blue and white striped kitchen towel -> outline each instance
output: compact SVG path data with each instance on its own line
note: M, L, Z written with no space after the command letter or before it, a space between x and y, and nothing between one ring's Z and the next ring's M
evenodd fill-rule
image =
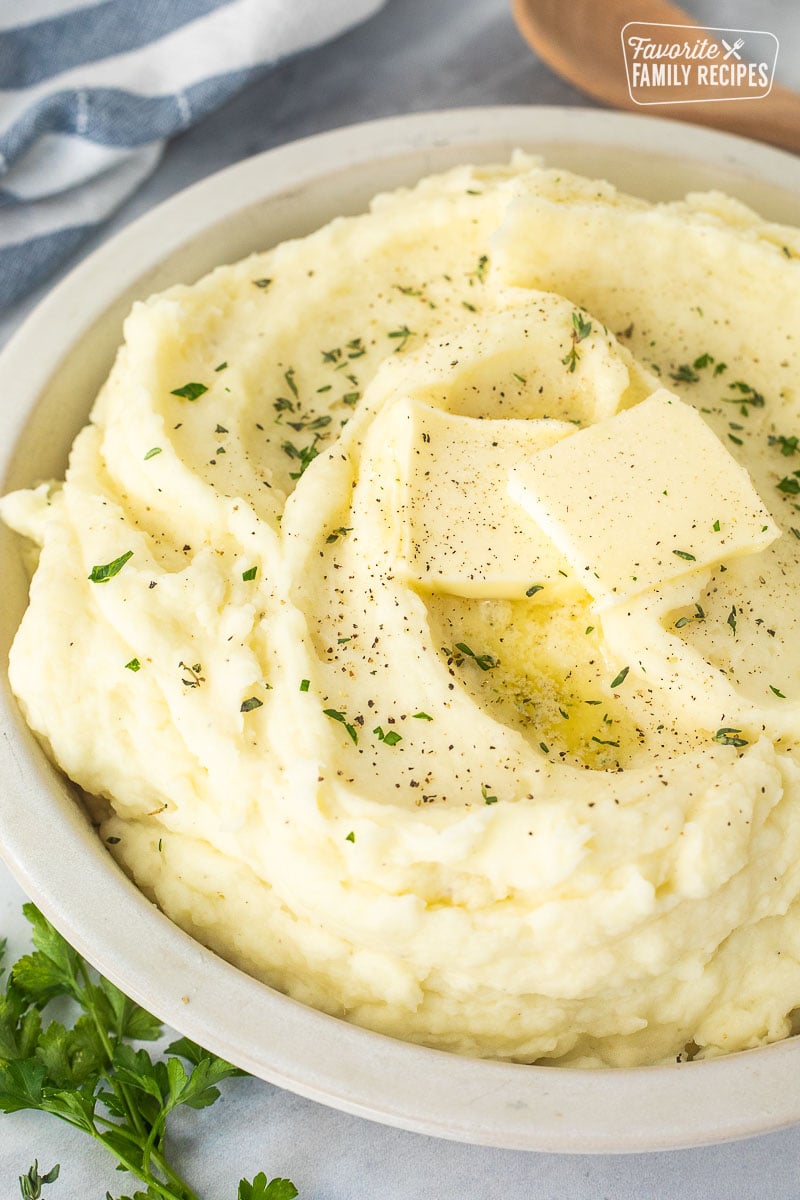
M330 39L377 10L384 0L23 0L0 0L0 309L16 301L53 271L154 170L165 142L214 109L279 59Z

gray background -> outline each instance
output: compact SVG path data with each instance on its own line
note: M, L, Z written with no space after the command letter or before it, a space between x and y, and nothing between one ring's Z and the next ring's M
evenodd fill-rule
M450 1143L387 1128L335 1112L252 1079L226 1084L223 1101L172 1126L173 1157L204 1200L234 1200L238 1179L260 1171L293 1178L303 1200L699 1200L800 1200L800 1127L724 1146L645 1155L591 1157L502 1151ZM423 110L476 105L529 103L579 105L590 102L534 58L517 33L505 0L390 0L376 17L336 41L287 62L168 147L158 170L82 253L173 192L237 160L298 137L369 118ZM125 1190L126 1178L110 1169L103 1151L52 1119L26 1113L0 1117L0 1198L18 1196L17 1178L37 1156L44 1170L59 1160L62 1178L44 1193L47 1200L93 1200ZM777 78L800 89L800 12L794 0L697 0L685 7L707 24L769 29L781 39ZM9 962L26 947L21 891L0 864L0 934L9 937ZM0 318L0 343L6 339L39 297L35 296ZM631 2L629 18L641 18L642 8Z

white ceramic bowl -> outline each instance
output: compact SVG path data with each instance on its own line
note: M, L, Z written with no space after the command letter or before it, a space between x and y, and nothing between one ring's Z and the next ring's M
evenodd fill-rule
M800 1039L705 1062L652 1068L583 1071L465 1059L389 1039L311 1010L245 976L180 931L132 886L102 846L85 818L73 787L51 766L20 718L5 681L0 702L0 840L4 856L20 883L76 948L130 995L177 1029L264 1079L346 1111L429 1134L508 1148L585 1152L663 1149L728 1139L778 1128L800 1120ZM373 194L461 162L502 160L517 146L542 153L552 164L598 175L648 199L673 199L694 188L720 187L775 220L796 221L800 194L800 160L758 144L650 117L541 107L482 109L394 118L329 133L259 155L196 185L153 210L91 255L36 309L0 357L0 488L4 491L63 473L69 446L110 366L130 302L177 281L191 281L215 265L310 231L335 215L361 212ZM27 582L14 538L4 528L0 532L0 640L3 662L26 602Z

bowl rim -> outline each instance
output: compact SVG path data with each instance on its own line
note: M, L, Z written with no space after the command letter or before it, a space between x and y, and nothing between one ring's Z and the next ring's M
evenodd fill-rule
M377 1034L313 1010L255 981L208 950L167 919L121 872L96 837L86 838L86 822L67 783L44 760L43 751L24 725L4 679L0 703L0 851L18 882L69 941L120 988L172 1026L262 1079L347 1112L417 1132L503 1148L561 1152L602 1153L668 1149L718 1142L778 1129L800 1121L800 1091L795 1087L800 1043L788 1041L698 1063L588 1071L462 1058ZM6 477L22 430L53 372L114 300L149 268L220 220L233 219L247 205L297 191L329 173L408 155L434 159L440 149L496 142L541 148L583 144L708 163L800 194L800 158L749 140L647 115L542 106L505 106L437 111L370 121L301 139L241 161L171 197L118 232L75 267L29 315L0 354L0 386L1 408L0 480Z

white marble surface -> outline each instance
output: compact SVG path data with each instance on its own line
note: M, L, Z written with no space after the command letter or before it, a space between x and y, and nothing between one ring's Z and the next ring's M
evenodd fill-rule
M510 1152L449 1143L376 1125L335 1112L252 1079L230 1083L218 1105L174 1125L172 1143L175 1159L204 1200L234 1200L238 1179L260 1171L292 1177L305 1200L616 1200L796 1200L800 1195L800 1127L723 1146L659 1154L597 1157ZM419 110L496 103L583 104L586 99L534 59L515 31L505 0L389 0L385 9L369 22L334 42L282 65L169 147L157 172L94 241L100 241L172 192L242 157L304 135L372 117ZM46 1200L91 1200L125 1190L125 1178L112 1170L103 1153L80 1135L37 1113L0 1117L0 1197L17 1196L17 1178L37 1156L43 1168L62 1163L60 1180L45 1192ZM770 28L782 39L777 75L785 82L800 87L800 12L789 0L697 0L686 6L708 24ZM8 935L10 960L25 947L25 926L19 911L24 895L0 865L0 936ZM0 343L7 338L38 297L0 317ZM631 0L631 18L640 12Z

